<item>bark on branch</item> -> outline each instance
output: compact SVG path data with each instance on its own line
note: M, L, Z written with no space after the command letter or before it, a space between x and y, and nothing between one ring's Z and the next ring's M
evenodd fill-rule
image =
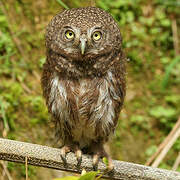
M11 162L25 163L25 159L27 159L29 164L36 166L47 167L45 168L50 168L79 173L84 169L88 171L93 171L92 164L92 160L91 156L83 155L81 166L77 167L77 163L75 155L72 153L67 153L67 165L65 166L62 161L60 155L60 149L34 144L22 142L11 140L0 138L0 160L13 161ZM157 168L154 168L142 165L114 160L113 162L115 166L114 173L104 174L103 177L111 179L130 180L180 180L180 173L173 171L166 170ZM101 172L105 172L106 167L101 160L98 166L98 168Z

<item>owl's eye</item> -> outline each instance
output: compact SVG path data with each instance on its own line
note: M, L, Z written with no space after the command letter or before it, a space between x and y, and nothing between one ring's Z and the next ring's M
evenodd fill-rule
M70 30L67 30L65 33L66 38L69 39L73 39L74 37L74 32Z
M95 31L92 36L93 38L93 40L97 41L101 39L102 35L103 34L99 31Z

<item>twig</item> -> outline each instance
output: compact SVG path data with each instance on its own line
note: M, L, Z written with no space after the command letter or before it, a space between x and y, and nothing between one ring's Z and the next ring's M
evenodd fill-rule
M180 126L180 117L178 120L171 131L165 139L159 146L157 150L148 160L145 164L145 165L149 166L158 155L161 151L166 145L170 140L173 135Z
M22 87L27 93L32 94L32 92L28 87L27 85L26 87L26 84L22 82L19 81Z
M32 74L36 77L36 79L40 82L41 77L40 76L35 70L33 72L32 70Z
M66 157L67 163L65 166L60 156L60 149L52 148L50 147L22 142L0 138L0 159L10 161L21 163L25 163L25 157L28 157L28 164L44 167L56 169L78 173L81 173L82 169L86 169L86 171L93 171L92 162L92 157L88 155L83 155L82 159L82 163L77 167L77 161L74 153L68 153ZM125 162L114 160L113 162L115 167L113 172L104 174L103 177L108 178L112 180L114 179L125 180L180 180L180 172L171 171L163 169L149 167L132 163ZM100 160L98 168L101 172L106 172L106 167L104 163Z
M179 48L178 45L179 47L178 37L178 33L176 20L173 16L172 18L172 28L173 38L173 42L176 56L177 55L179 55Z
M175 142L180 135L180 126L177 131L176 131L171 139L161 152L152 165L152 167L158 167L158 166L163 159L166 155L169 150Z
M7 168L3 161L0 161L0 163L2 166L5 173L8 178L8 180L13 180L8 170L7 169Z
M28 180L28 159L29 158L25 157L25 161L26 173L26 180Z
M177 170L178 167L180 163L180 151L178 154L178 157L177 157L175 162L172 168L172 170L175 170L173 171Z

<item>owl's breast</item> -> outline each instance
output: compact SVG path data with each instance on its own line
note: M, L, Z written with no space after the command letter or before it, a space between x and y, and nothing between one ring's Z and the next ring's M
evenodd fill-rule
M49 105L50 111L53 115L60 125L61 131L68 132L72 136L73 140L80 143L82 147L88 145L91 141L95 141L99 138L106 138L114 130L115 124L115 118L117 118L114 102L117 97L117 95L114 89L113 84L111 80L112 76L112 73L109 73L106 78L84 79L82 78L78 80L66 80L62 79L55 74L53 79L51 81L51 88L49 101Z

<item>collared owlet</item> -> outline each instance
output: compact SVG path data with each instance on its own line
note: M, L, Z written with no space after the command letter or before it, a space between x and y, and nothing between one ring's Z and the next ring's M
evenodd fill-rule
M99 158L104 156L107 157L109 163L108 168L113 169L112 161L110 157L104 149L104 145L108 140L110 135L114 132L123 103L125 94L125 63L126 59L123 54L122 47L122 39L118 25L114 20L110 14L101 9L94 7L88 7L84 8L76 8L64 11L56 15L49 24L46 30L46 42L47 56L46 61L43 67L42 81L43 94L45 98L48 109L55 123L55 129L59 144L61 144L61 157L65 162L65 156L67 152L71 151L75 152L78 161L80 162L82 157L82 153L87 153L92 154L93 160L93 166L97 167Z

